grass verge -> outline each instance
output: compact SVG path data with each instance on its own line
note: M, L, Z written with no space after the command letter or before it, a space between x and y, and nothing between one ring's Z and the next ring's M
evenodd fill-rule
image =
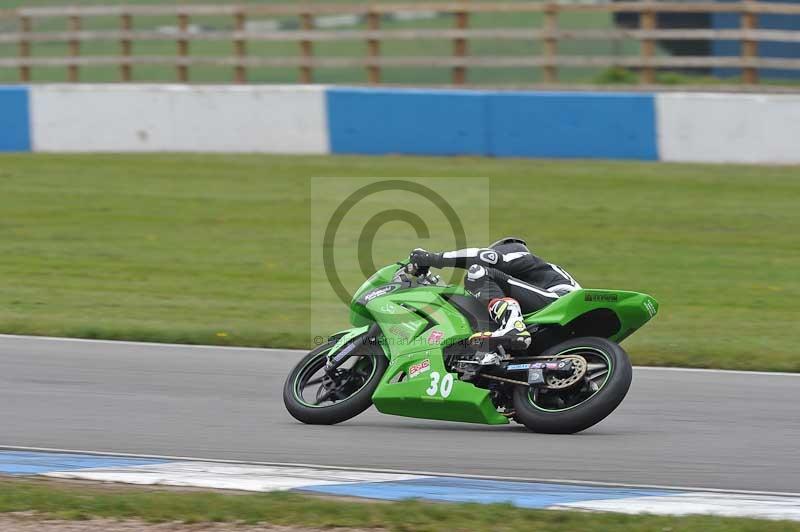
M588 532L612 530L630 532L647 531L764 532L800 530L799 523L701 516L683 517L659 516L636 516L617 514L519 509L510 505L434 504L412 501L379 504L345 500L332 500L289 493L229 494L202 492L182 492L126 488L111 490L90 486L55 485L41 481L0 479L0 512L35 511L43 516L71 520L82 520L97 517L117 519L139 519L149 522L181 521L190 523L205 522L238 522L325 528L347 527L378 528L400 531L468 530L473 531L531 530L554 532L580 530Z
M511 234L525 236L536 253L563 266L586 287L629 289L650 293L662 303L659 316L624 343L636 364L800 371L800 330L795 325L800 287L797 236L800 232L798 168L579 161L568 162L459 158L278 156L248 155L0 155L0 332L9 333L170 342L307 348L314 334L327 335L346 323L346 308L332 307L329 323L309 323L310 295L310 177L376 177L428 176L452 179L452 195L460 194L458 177L489 177L492 195L475 210L489 209L492 238ZM432 246L429 241L407 241L390 256L374 258L377 264L396 260L418 245Z

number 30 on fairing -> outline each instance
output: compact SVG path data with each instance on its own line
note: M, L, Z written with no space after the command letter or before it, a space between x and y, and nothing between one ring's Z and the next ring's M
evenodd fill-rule
M443 398L447 398L450 394L452 390L454 380L452 374L445 374L443 378L441 376L438 372L432 372L430 376L431 380L430 387L426 389L427 395L434 396L438 393Z

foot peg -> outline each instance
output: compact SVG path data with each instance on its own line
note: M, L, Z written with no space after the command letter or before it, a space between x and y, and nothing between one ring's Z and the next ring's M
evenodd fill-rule
M476 363L481 366L495 365L499 365L503 359L499 354L492 352L487 353L483 353L483 355ZM480 357L481 352L476 354Z

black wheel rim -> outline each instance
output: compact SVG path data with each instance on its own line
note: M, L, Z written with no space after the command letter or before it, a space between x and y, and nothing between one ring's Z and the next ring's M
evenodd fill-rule
M324 370L327 360L328 349L319 353L305 364L296 375L293 386L293 392L296 400L305 406L315 408L324 408L343 403L364 388L372 379L377 369L377 364L374 356L353 356L341 366L328 375Z

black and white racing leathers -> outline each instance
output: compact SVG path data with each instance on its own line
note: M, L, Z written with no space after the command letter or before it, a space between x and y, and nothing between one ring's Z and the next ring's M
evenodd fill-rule
M480 300L488 305L491 301L498 298L509 297L517 300L523 313L529 313L541 309L561 296L580 288L579 284L561 267L546 262L530 252L524 244L516 242L499 244L493 248L471 248L442 253L434 265L440 267L456 267L469 269L465 278L465 288Z

